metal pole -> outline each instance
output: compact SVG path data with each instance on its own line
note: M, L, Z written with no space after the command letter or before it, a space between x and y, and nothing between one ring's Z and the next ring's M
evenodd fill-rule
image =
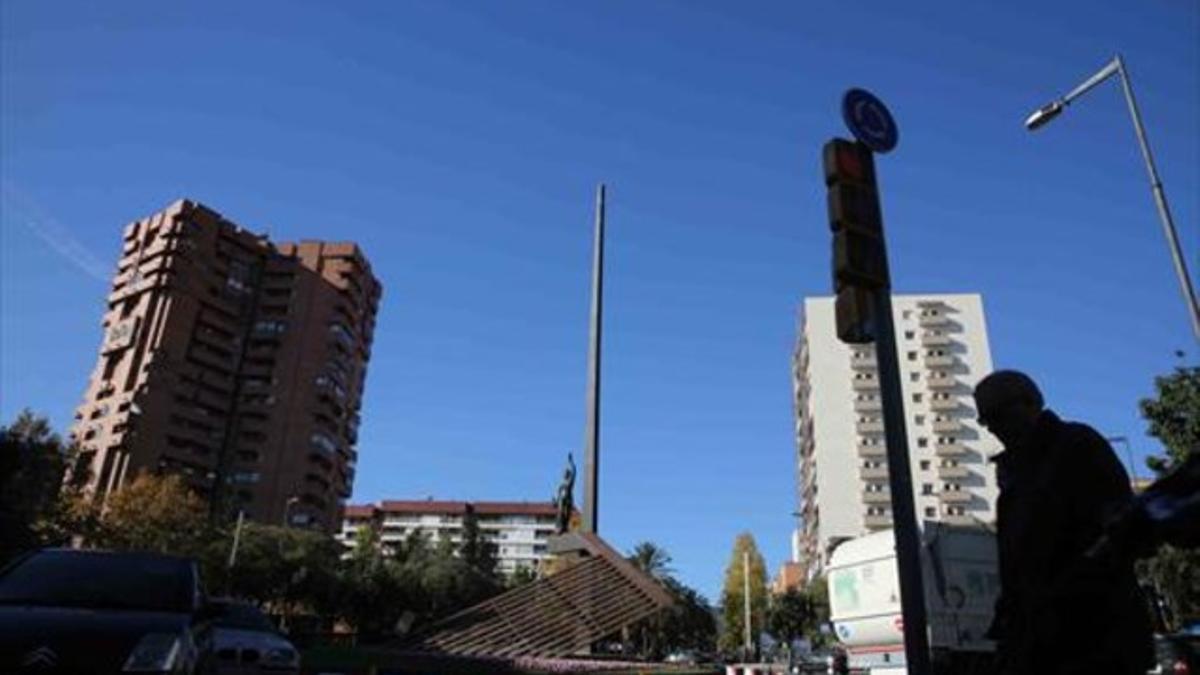
M920 551L920 532L916 520L898 355L895 338L890 289L885 287L874 291L873 296L878 327L875 343L880 382L887 452L892 514L900 591L907 673L911 675L927 675L931 674Z
M1154 199L1171 252L1176 273L1179 279L1184 298L1187 303L1194 333L1200 340L1200 307L1181 249L1177 233L1154 162L1133 92L1129 75L1120 56L1116 56L1116 63L1126 100L1133 122L1151 184Z
M601 341L602 323L605 210L606 187L602 183L597 186L594 235L593 268L586 403L585 441L584 446L585 464L583 532L598 533L598 501L599 443Z
M751 612L749 555L748 551L743 550L743 554L744 618L744 648L748 661L751 655L752 643Z
M245 514L244 510L239 510L238 518L236 524L233 542L227 566L230 571L234 568L240 540Z

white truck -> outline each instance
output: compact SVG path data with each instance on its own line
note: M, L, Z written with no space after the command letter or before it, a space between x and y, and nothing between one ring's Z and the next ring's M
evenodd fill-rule
M992 619L994 605L1000 589L995 534L984 526L958 526L929 521L923 524L921 554L929 640L935 673L962 675L985 671L995 645L983 636ZM827 570L831 624L847 653L850 672L875 675L903 675L907 672L903 642L903 627L893 533L888 529L841 543L832 553Z

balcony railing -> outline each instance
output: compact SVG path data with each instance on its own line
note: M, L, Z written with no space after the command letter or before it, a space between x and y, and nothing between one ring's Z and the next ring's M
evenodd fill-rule
M924 346L943 346L951 344L952 339L949 335L930 332L924 332L921 336L921 344Z
M892 527L892 520L890 516L886 515L866 515L864 518L864 525L869 528L878 528L880 529Z
M864 467L860 468L860 475L863 480L880 480L888 478L888 469L886 465L885 466L873 467Z
M857 446L858 456L865 458L885 457L887 453L886 446L882 444L860 444Z
M932 424L932 429L936 432L952 432L961 430L963 427L962 423L956 419L944 419L940 420L934 420Z
M949 375L944 376L932 376L927 379L927 386L931 389L947 389L954 388L958 383L957 379Z
M856 424L856 430L860 433L864 434L879 433L883 433L885 429L883 421L858 421Z
M887 504L891 502L890 490L872 491L864 490L862 494L863 502L869 504Z
M935 445L935 454L940 457L960 457L967 454L967 449L963 444L955 442L953 443L944 443Z
M937 473L938 477L944 479L960 479L969 477L970 473L969 467L958 465L952 466L937 466Z
M882 410L882 402L878 398L873 400L854 400L853 409L857 412L873 412Z
M930 408L935 411L943 412L948 411L954 411L960 407L960 403L957 398L943 399L935 399L930 400Z
M874 390L878 390L880 386L878 378L857 378L852 380L852 387L855 391Z
M969 491L963 490L941 490L938 494L940 500L945 503L954 504L959 504L968 503L973 500L973 496Z

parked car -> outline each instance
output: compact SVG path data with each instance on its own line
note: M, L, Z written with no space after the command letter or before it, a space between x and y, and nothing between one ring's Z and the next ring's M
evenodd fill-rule
M195 562L184 558L151 554L49 549L25 554L0 570L0 672L75 673L143 672L204 673L211 663L210 621Z
M213 637L214 649L217 659L217 674L222 675L258 675L264 673L283 675L299 673L299 653L262 611L252 604L229 600L214 600L215 615Z
M1200 675L1200 635L1179 633L1168 635L1159 635L1155 636L1156 660L1156 667L1148 672L1153 675Z

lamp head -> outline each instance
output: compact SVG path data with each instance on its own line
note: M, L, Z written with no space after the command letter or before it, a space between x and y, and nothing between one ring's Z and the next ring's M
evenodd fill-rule
M1025 126L1029 131L1033 131L1044 125L1063 112L1064 106L1063 101L1054 101L1039 109L1029 116L1025 122Z

